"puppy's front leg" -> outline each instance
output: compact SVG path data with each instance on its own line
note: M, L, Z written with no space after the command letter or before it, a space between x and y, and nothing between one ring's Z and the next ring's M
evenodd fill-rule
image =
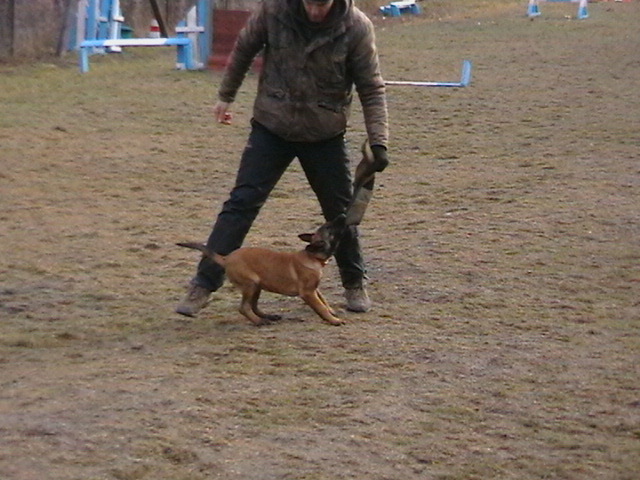
M310 292L305 292L300 295L303 300L324 320L329 323L333 325L341 325L345 323L344 321L333 315L327 306L326 303L321 300L318 290L314 290Z
M318 288L316 291L319 299L326 307L329 312L334 316L336 316L336 312L333 309L329 304L326 299L322 294Z

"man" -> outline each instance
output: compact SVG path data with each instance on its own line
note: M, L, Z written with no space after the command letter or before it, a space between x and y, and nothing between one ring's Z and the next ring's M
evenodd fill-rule
M234 188L218 216L207 243L208 250L225 255L240 247L253 222L275 185L294 158L298 158L310 185L319 201L325 219L330 220L346 210L351 197L351 175L344 137L352 99L354 85L362 105L368 139L373 150L375 170L382 171L388 164L386 150L388 126L385 90L380 70L372 22L349 0L264 0L239 35L223 77L214 111L217 122L230 124L230 106L254 58L262 51L264 60L253 111L252 129L240 163ZM349 311L366 312L371 303L365 288L365 268L355 227L349 227L335 255ZM222 285L225 271L207 258L201 260L186 296L176 308L177 313L192 317L207 304L210 294Z

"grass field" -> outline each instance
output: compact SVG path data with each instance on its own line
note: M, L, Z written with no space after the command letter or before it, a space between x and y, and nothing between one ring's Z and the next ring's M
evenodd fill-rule
M474 62L472 85L462 89L388 87L392 166L381 175L362 229L374 309L363 315L345 313L335 265L328 265L322 291L348 322L344 327L329 327L299 300L264 294L263 309L284 315L284 320L256 329L237 312L239 293L226 284L197 319L180 318L172 312L196 266L197 255L173 245L180 240L205 240L217 210L228 194L247 135L256 77L248 77L236 103L233 126L217 126L210 115L221 73L174 71L174 52L168 49L128 49L124 54L92 59L90 73L79 75L74 57L38 64L0 64L0 478L10 480L204 480L346 479L523 480L636 480L640 466L640 72L639 3L591 3L587 20L576 21L577 4L544 3L536 20L527 19L525 2L424 2L424 16L375 20L383 71L387 80L458 81L463 58ZM285 174L245 242L284 250L301 248L296 235L321 223L320 212L297 164ZM365 132L357 106L348 137L355 160Z

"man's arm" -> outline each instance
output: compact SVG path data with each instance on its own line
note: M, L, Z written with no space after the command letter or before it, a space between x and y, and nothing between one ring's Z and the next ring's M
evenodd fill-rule
M363 110L364 119L369 141L372 146L378 145L384 147L385 153L388 140L388 116L384 81L381 74L373 26L369 20L365 18L361 24L361 28L357 35L355 43L350 53L348 69L353 79Z

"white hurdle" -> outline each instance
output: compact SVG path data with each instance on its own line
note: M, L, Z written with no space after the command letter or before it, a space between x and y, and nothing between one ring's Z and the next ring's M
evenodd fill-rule
M178 64L182 63L187 70L192 70L197 69L193 60L193 50L192 43L190 38L185 37L183 38L152 38L120 39L86 40L80 44L79 61L80 72L85 73L89 71L89 53L92 48L129 47L135 47L172 46L176 46L178 50Z

